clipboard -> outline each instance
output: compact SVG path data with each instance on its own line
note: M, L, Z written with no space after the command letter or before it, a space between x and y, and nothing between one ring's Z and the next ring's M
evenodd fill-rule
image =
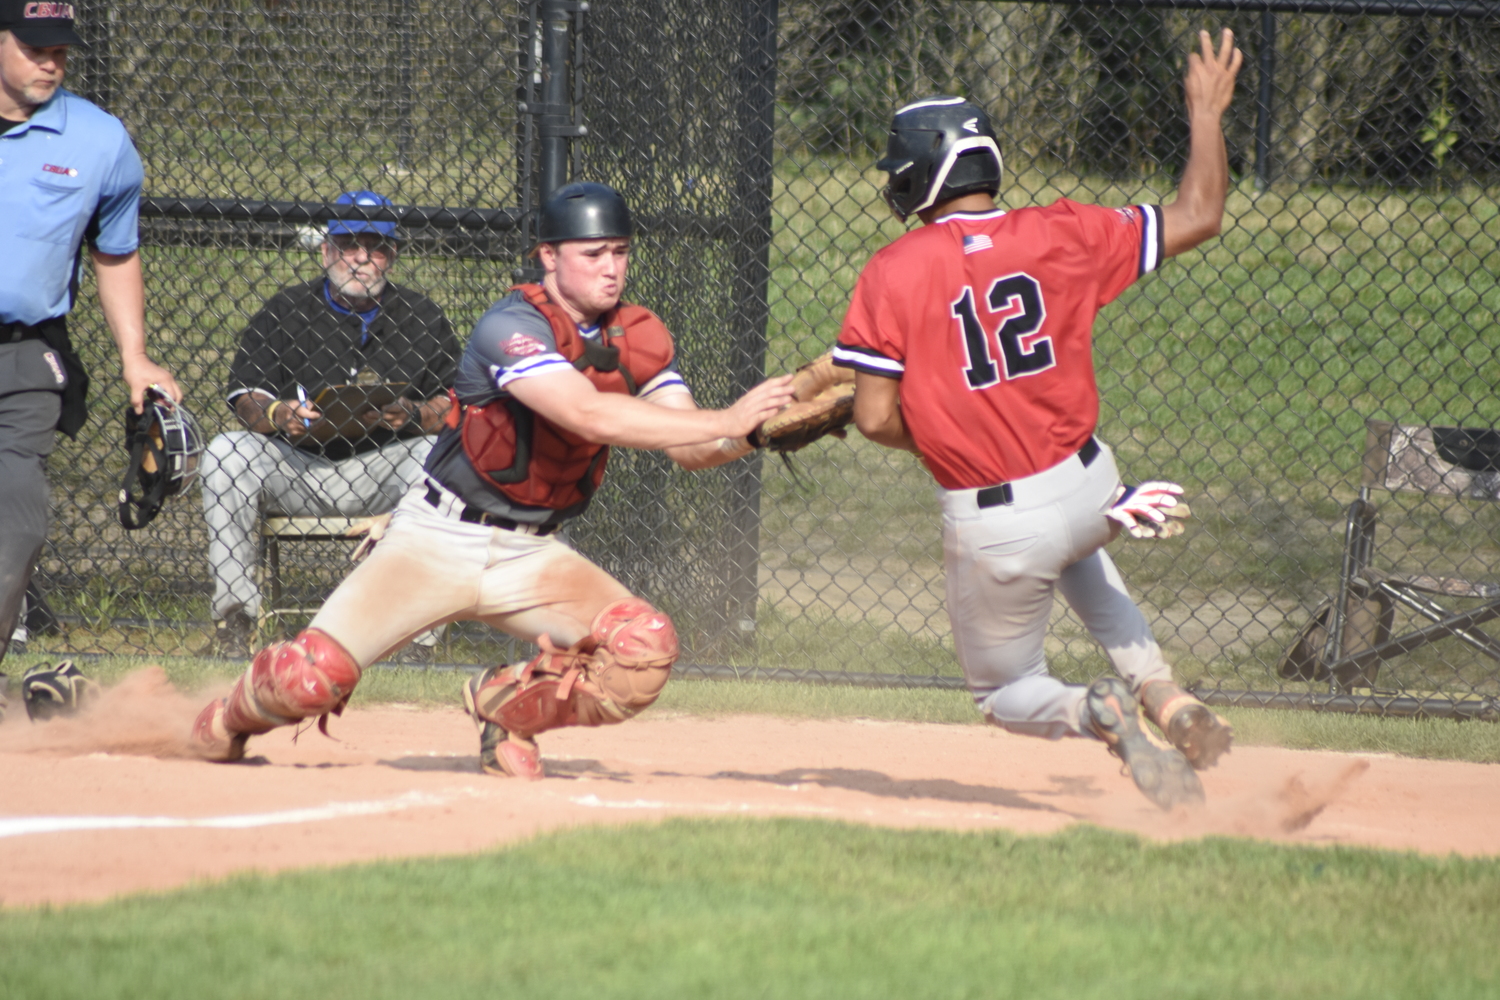
M366 436L370 427L360 418L374 411L379 411L401 397L410 384L403 382L365 385L349 385L327 386L317 391L310 404L323 415L309 427L309 436L320 442L326 442L337 438L356 439Z

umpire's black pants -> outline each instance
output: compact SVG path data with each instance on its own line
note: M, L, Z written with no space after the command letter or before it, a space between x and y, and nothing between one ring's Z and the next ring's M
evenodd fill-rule
M48 526L48 487L44 474L44 458L53 451L62 400L54 370L44 354L50 349L40 340L0 344L0 660L4 657L19 616L29 577L44 544Z

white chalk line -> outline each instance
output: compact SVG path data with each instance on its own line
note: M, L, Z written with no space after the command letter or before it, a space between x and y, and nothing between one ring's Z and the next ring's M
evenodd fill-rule
M261 813L205 817L131 816L0 816L0 838L52 833L145 829L217 829L238 830L385 814L416 808L445 805L456 797L476 794L475 788L444 795L415 792L384 800L331 803L321 806ZM611 800L590 794L568 797L568 802L587 808L646 811L670 811L727 814L739 813L802 814L825 816L850 815L877 815L874 809L842 809L825 806L753 803L742 801L701 802L675 802L643 799ZM900 812L913 818L952 819L956 814L908 808ZM958 813L963 818L1001 821L1001 817L992 813Z
M0 817L0 838L48 833L107 830L195 828L212 829L248 829L260 827L313 822L342 818L383 814L414 808L444 805L455 796L409 792L388 800L331 803L321 806L262 813L207 817L128 816L40 816Z

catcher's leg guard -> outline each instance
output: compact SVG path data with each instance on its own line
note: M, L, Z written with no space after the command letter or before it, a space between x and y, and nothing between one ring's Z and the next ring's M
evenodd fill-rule
M341 713L362 673L351 655L334 639L317 629L306 629L290 642L277 642L261 650L245 674L240 677L228 698L210 704L200 714L194 726L194 742L201 755L214 760L233 761L242 758L247 737L307 718Z
M1171 681L1148 681L1138 693L1142 709L1147 717L1186 758L1195 769L1203 770L1215 765L1219 757L1230 750L1233 739L1233 730L1229 723L1193 695Z
M667 680L678 653L678 641L671 620L642 599L632 598L609 604L595 618L588 636L570 648L558 651L544 635L540 640L543 652L529 663L492 668L465 684L465 705L481 729L481 762L486 770L530 778L542 777L540 758L533 736L548 730L572 725L594 726L618 723L632 717L655 701Z
M1162 749L1152 742L1140 728L1138 706L1125 681L1115 676L1095 680L1087 691L1082 714L1083 724L1124 761L1138 789L1160 808L1169 809L1176 805L1202 803L1204 796L1201 783L1181 753L1176 750Z

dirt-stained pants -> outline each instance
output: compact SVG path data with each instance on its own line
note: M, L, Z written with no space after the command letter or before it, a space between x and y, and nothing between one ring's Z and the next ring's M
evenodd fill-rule
M547 634L557 646L567 646L585 637L595 616L607 605L631 595L625 586L553 535L544 537L461 521L441 515L424 500L425 486L419 486L400 501L385 536L328 599L309 626L327 633L351 653L361 669L435 625L460 620L480 620L529 642Z

